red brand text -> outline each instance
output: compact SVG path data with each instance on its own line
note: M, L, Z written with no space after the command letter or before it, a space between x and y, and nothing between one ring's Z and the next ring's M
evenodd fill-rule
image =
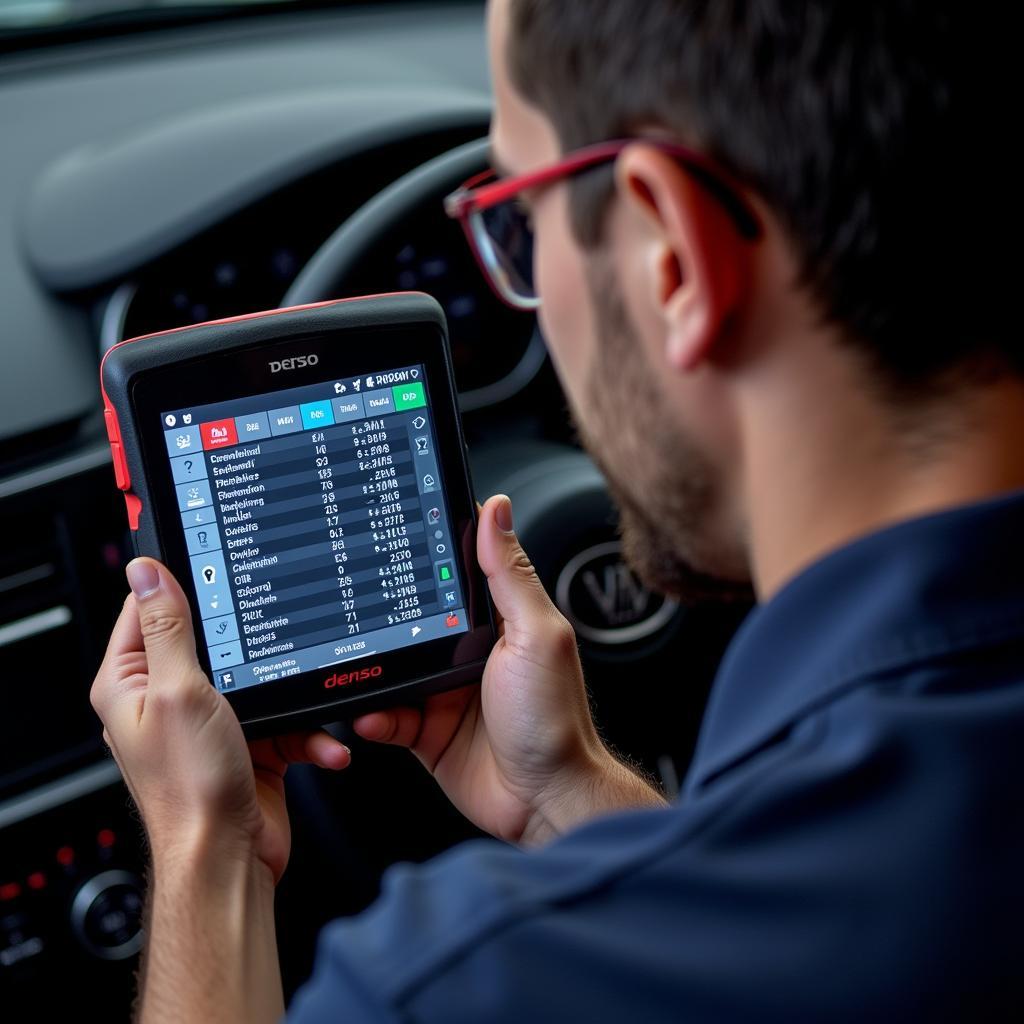
M383 670L381 665L375 665L353 671L349 673L336 673L324 680L323 686L328 689L343 686L381 676Z

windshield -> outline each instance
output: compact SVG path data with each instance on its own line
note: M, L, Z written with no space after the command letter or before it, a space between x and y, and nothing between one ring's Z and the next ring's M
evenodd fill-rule
M134 27L151 27L165 23L169 24L281 9L342 6L352 6L351 0L228 0L0 0L0 39L48 34L101 34L105 31L116 31ZM363 0L364 5L387 2L387 0Z
M7 29L18 28L56 28L103 18L113 15L148 14L157 10L187 9L198 10L205 8L250 6L257 2L262 5L291 3L295 0L191 0L188 4L169 0L7 0L0 3L0 27Z

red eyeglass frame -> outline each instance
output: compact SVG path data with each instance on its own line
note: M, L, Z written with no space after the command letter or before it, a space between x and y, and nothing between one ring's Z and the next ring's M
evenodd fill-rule
M545 185L614 159L629 145L639 142L646 143L682 162L728 210L742 238L752 241L760 237L763 227L757 213L743 197L739 183L707 156L686 146L665 140L636 137L597 143L571 152L556 162L526 173L491 181L496 172L489 170L474 176L445 198L444 207L448 216L459 221L482 272L498 297L513 309L537 309L541 300L518 295L508 282L506 273L499 263L479 214L483 211L512 199L525 189Z

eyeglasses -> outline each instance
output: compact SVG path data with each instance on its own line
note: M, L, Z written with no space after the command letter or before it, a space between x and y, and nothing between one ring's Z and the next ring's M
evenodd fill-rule
M498 179L494 171L487 171L468 180L444 200L446 213L461 223L477 261L495 293L508 305L520 310L536 310L540 303L535 287L533 269L534 237L529 215L519 195L526 189L546 185L613 160L631 143L642 141L681 161L694 176L727 209L743 239L755 240L762 231L759 216L741 196L738 184L704 155L680 145L657 139L629 138L600 143L571 152L555 163L521 175Z

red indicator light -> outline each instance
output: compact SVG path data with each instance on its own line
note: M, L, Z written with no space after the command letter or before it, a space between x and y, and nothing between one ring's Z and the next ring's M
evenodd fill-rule
M46 878L45 873L38 871L31 873L27 878L28 887L35 890L40 890L46 887Z
M116 840L115 833L110 829L106 828L99 831L97 835L97 843L102 848L109 848L113 846Z
M75 856L73 848L69 846L64 846L57 850L56 858L59 864L65 867L69 867L74 862Z
M10 882L0 885L0 900L7 901L15 899L21 892L21 888L19 884L15 882Z

